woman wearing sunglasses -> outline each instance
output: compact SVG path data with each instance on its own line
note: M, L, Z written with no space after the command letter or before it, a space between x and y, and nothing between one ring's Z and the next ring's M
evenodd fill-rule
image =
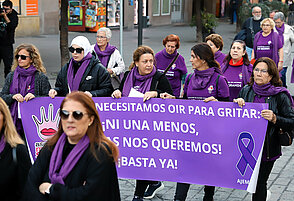
M48 93L51 87L48 78L45 74L46 70L43 64L40 54L38 50L34 45L30 44L20 44L16 49L14 55L14 62L12 68L12 72L7 75L2 91L0 95L10 108L13 120L16 126L18 132L24 140L24 133L21 121L18 117L18 103L26 102L36 97L41 96L48 96Z
M60 105L60 120L57 133L48 141L41 151L30 171L24 193L24 200L35 201L41 201L50 200L54 201L67 200L73 201L77 200L90 201L120 201L120 195L117 175L115 163L118 158L118 147L104 135L101 122L93 100L83 92L74 92L67 95Z
M16 201L20 200L25 184L28 173L31 166L31 162L23 140L21 139L16 130L9 110L7 104L0 97L0 181L1 201Z
M112 87L109 74L103 66L91 53L91 46L87 38L83 36L76 36L72 41L69 50L71 53L72 57L69 62L63 66L56 79L55 88L49 91L49 95L52 99L56 96L65 96L69 93L75 91L82 91L91 97L101 97L110 96L113 90Z
M147 101L151 98L159 98L160 93L166 92L172 94L173 92L169 82L166 76L161 73L157 71L154 65L154 51L150 47L146 46L140 46L134 51L133 56L133 61L129 68L129 70L125 73L119 88L112 93L112 98L118 98L132 96L132 90L139 92L143 96L143 101ZM162 182L158 181L140 180L136 180L136 187L134 196L133 201L143 201L143 197L150 199L154 196L156 192L160 190L164 187ZM145 192L148 186L148 189L146 193Z
M265 135L263 150L259 172L257 182L256 190L252 197L252 201L263 201L267 200L267 181L276 160L282 155L279 134L280 136L280 129L287 130L292 130L294 127L294 115L293 108L294 104L291 96L288 90L282 86L282 82L279 76L278 70L275 63L272 59L266 57L262 57L255 62L253 66L253 72L251 76L249 84L247 85L240 91L239 98L233 100L241 107L245 106L245 102L262 103L269 103L269 109L263 110L261 111L261 115L264 119L268 120L268 124L266 133L260 133L260 135Z
M224 76L227 78L230 91L230 101L234 101L232 100L237 97L240 91L250 80L250 76L252 72L252 65L249 60L246 51L246 45L244 41L238 40L234 40L231 45L229 54L226 57L223 64L221 66L222 71Z

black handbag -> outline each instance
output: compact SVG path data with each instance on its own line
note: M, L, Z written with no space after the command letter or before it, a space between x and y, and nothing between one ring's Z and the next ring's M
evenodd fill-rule
M290 146L292 144L294 135L294 130L286 131L282 131L284 130L280 129L279 139L280 141L280 145L283 146Z
M114 90L118 89L120 85L121 81L119 77L114 73L110 75L111 83L113 87Z

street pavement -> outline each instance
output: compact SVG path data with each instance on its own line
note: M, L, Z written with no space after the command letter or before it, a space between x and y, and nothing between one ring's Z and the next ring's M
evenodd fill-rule
M294 150L294 146L283 147L283 156L276 162L273 170L269 178L268 187L271 192L271 196L270 201L294 201L294 161L293 156ZM190 50L192 46L196 44L196 28L185 25L164 26L150 27L143 30L143 45L148 45L156 52L163 49L162 41L165 36L172 33L176 34L180 37L181 41L179 52L184 58L189 72L193 71L189 61L190 57ZM44 35L29 37L22 37L16 38L16 43L14 47L22 43L31 43L37 46L41 54L50 82L53 88L56 77L61 67L60 62L59 35ZM240 190L217 187L214 198L215 201L247 201L251 200L251 194L245 191ZM137 29L130 31L124 31L123 36L123 57L127 68L130 64L132 60L132 54L137 46ZM223 37L224 43L223 53L228 53L232 41L236 33L236 26L222 19L216 29L216 33L220 34ZM120 183L121 197L123 201L132 201L135 184L135 180L124 179L120 179L119 182ZM159 192L151 201L160 201L173 200L176 183L170 182L164 182L165 188ZM187 201L191 201L202 200L203 194L203 185L191 185L188 196ZM96 38L95 33L73 32L69 32L69 44L75 36L82 35L86 36L89 40L91 44L95 43ZM113 35L110 43L119 48L119 30L115 29L111 31ZM292 69L288 69L287 75L288 87L292 95L294 95L294 84L290 84L289 80ZM2 88L4 83L3 68L3 62L0 65L0 88Z

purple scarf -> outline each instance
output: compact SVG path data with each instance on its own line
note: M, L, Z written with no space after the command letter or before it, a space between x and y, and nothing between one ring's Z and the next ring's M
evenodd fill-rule
M101 51L99 47L96 42L94 49L96 53L97 54L99 59L103 65L104 67L105 65L106 69L108 64L109 58L112 54L115 51L116 47L111 45L108 43L104 51Z
M222 64L223 63L226 56L225 54L218 50L215 54L214 57L217 62L218 62L221 66Z
M231 67L241 68L239 67L243 68L241 69L242 75L242 81L244 86L247 85L247 84L250 80L250 76L251 76L249 72L249 71L248 67L252 64L249 64L247 67L243 62L243 65L241 66L233 66ZM228 68L229 64L228 62L226 63L224 63L221 67L222 72L225 73L225 72Z
M0 152L1 154L4 149L6 144L4 137L4 134L2 134L0 141Z
M81 80L91 60L93 54L89 53L80 61L82 63L75 75L74 77L74 73L73 62L77 62L72 58L70 61L68 69L67 78L68 83L70 90L69 90L70 92L74 91L78 91Z
M284 92L289 98L291 102L292 107L294 107L294 103L289 91L284 87L277 87L273 86L270 82L266 84L262 85L258 85L254 82L253 86L252 87L254 92L258 95L268 97L280 93Z
M276 30L277 30L280 37L280 39L282 43L283 46L284 44L284 38L283 34L285 29L285 25L283 24L280 28L276 26Z
M222 74L220 70L216 67L212 67L205 70L199 71L196 69L194 70L194 74L191 78L190 82L193 89L194 90L202 89L205 88L210 81L211 78L214 73L215 72L221 74Z
M134 87L135 81L139 81L140 83L138 92L145 93L150 90L152 79L156 72L155 66L154 65L152 71L150 74L144 75L145 76L139 74L138 68L136 65L135 68L134 66L128 75L124 83L122 94L126 98L129 94L132 87Z
M10 93L12 94L16 94L20 93L24 98L27 93L34 93L34 85L36 68L32 65L26 69L18 66L17 67L14 72L13 79L13 80L10 87ZM10 107L11 114L14 122L15 124L17 120L18 110L18 106L17 108L18 103L19 102L15 101L14 102Z
M67 137L65 133L63 133L60 137L55 146L51 156L49 168L49 177L51 181L52 184L59 183L64 185L64 180L68 175L77 163L89 145L89 139L87 135L84 135L80 140L74 147L65 160L62 166L61 167L62 161L62 157L64 145Z
M162 53L165 57L169 59L173 59L176 55L177 54L177 50L174 51L174 53L170 54L166 52L166 49L164 49L163 48ZM170 64L169 62L166 67Z

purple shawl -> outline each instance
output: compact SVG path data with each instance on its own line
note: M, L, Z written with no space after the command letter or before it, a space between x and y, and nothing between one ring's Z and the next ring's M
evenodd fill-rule
M0 152L1 154L4 149L6 144L4 137L4 134L2 134L0 141Z
M294 57L292 63L292 68L291 81L289 82L294 83L294 69L293 71L294 67Z
M99 59L103 65L104 67L105 65L106 69L108 64L109 58L112 54L115 51L116 47L111 45L108 43L104 51L101 51L97 43L96 43L94 47L94 49Z
M77 163L89 145L89 139L86 133L74 147L65 160L63 164L62 163L62 157L64 145L67 137L65 133L63 133L58 140L55 146L51 156L49 168L49 177L51 181L52 185L53 184L59 183L64 185L64 180L68 175Z
M34 93L34 89L35 73L38 70L32 65L26 69L18 66L17 67L14 72L13 79L13 80L10 86L10 94L16 94L20 93L24 98L27 93ZM14 123L16 123L18 112L18 106L17 108L18 102L16 101L14 101L10 107L11 114L13 119Z
M280 39L282 43L283 46L284 44L284 36L283 36L285 28L285 24L283 24L280 28L276 26L276 30L277 30L280 37Z
M273 86L270 82L266 84L262 85L257 85L254 81L253 87L252 85L253 90L257 95L269 97L270 96L276 95L276 94L284 92L282 93L284 93L289 97L292 107L294 107L294 103L289 91L284 87L277 87Z
M91 60L93 54L89 53L79 62L83 62L82 63L75 75L74 77L74 73L73 62L75 62L73 58L70 61L68 69L67 78L68 83L69 87L69 91L71 92L73 91L77 91L79 88L80 83L83 76Z
M139 87L140 86L138 91L142 93L145 93L150 90L152 79L156 72L156 69L154 65L152 71L150 74L144 75L144 76L139 74L138 67L136 66L132 68L132 69L127 76L127 77L124 83L122 94L122 96L127 97L129 94L132 87L134 87L135 81L139 81L140 83Z
M247 84L250 80L250 76L251 76L249 68L253 69L252 68L252 64L249 64L247 67L243 62L243 65L241 66L231 66L233 67L240 68L240 67L242 68L241 73L242 71L242 82L244 86L247 85ZM225 73L225 72L228 68L229 64L227 61L226 63L224 63L221 67L222 72Z
M212 67L205 70L200 71L196 69L194 70L194 74L191 78L190 82L193 89L194 90L201 89L205 88L210 81L211 78L215 71L216 73L222 74L220 70L216 67Z
M218 62L221 66L223 62L224 64L224 60L226 56L225 54L218 50L215 54L214 57L217 62Z

